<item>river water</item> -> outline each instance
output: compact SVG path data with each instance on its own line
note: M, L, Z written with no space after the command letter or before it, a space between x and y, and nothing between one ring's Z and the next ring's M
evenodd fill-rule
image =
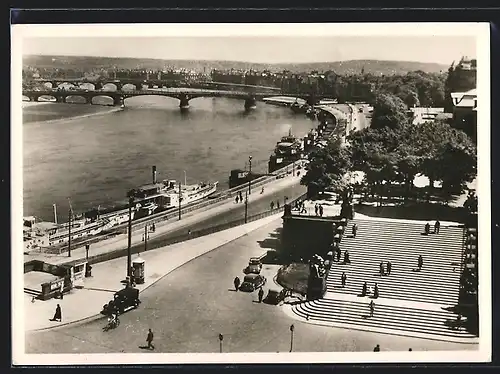
M127 191L140 185L152 182L151 165L157 165L157 180L167 179L184 180L184 170L189 184L204 181L219 181L220 189L227 189L230 170L244 167L252 155L252 171L266 173L269 156L280 137L286 135L291 127L295 135L302 136L317 124L302 115L294 115L290 109L258 103L257 109L249 114L244 113L242 100L218 98L199 98L191 100L189 112L185 114L180 113L177 100L165 97L143 96L126 99L126 109L117 111L98 105L64 104L51 103L31 106L23 108L23 203L23 214L35 216L43 220L53 221L53 204L57 205L59 221L67 221L69 198L76 214L98 205L107 206L125 200Z

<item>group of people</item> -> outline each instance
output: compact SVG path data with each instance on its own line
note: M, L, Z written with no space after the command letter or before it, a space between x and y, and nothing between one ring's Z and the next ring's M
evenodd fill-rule
M390 275L392 267L392 263L389 261L387 262L385 270L384 267L384 263L385 262L381 261L379 266L379 270L380 276L389 275Z
M280 207L280 201L278 200L277 199L276 204L274 203L276 202L272 201L271 200L270 207L272 211L276 205L277 210L278 209L279 211Z
M234 280L234 285L236 293L238 291L241 284L240 278L237 275ZM258 293L258 297L259 303L261 303L263 299L264 295L264 291L263 291L262 287L260 287Z
M242 191L239 191L238 194L235 199L236 204L241 203L239 202L243 203L244 199L242 193Z
M320 204L315 204L315 215L318 216L322 217L323 215L323 206Z
M368 287L367 282L364 282L362 287L361 296L363 297L369 295L373 295L373 299L374 297L375 299L379 297L379 290L378 285L376 282L373 287L370 286L368 290Z
M373 351L376 352L380 352L380 345L378 344L374 347ZM412 350L412 348L410 348L407 350L411 352Z
M439 234L440 228L440 221L438 220L437 219L434 225L434 234ZM425 235L429 235L430 233L430 224L431 223L427 222L424 229Z

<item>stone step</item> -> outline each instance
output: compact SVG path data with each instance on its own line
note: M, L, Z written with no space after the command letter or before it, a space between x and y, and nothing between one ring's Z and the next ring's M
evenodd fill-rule
M385 275L381 276L379 273L379 264L358 264L364 266L358 266L354 267L352 263L349 265L338 265L334 263L330 269L330 274L334 277L340 278L341 275L344 271L348 277L350 275L354 277L370 277L370 278L397 282L401 280L408 281L412 280L417 280L423 283L430 281L435 284L437 274L439 277L440 283L454 282L460 280L460 274L457 269L454 273L453 270L443 271L444 270L439 268L431 269L425 267L420 271L412 271L415 270L411 267L400 268L400 266L392 267L390 275Z
M359 303L341 300L324 300L296 304L292 308L296 315L314 321L334 322L369 327L376 327L409 332L426 333L432 335L467 338L474 338L475 336L463 330L457 331L452 329L444 324L447 320L454 321L456 317L453 313L442 311L444 313L415 309L395 307L384 305L375 305L374 316L369 318L369 308L368 303Z

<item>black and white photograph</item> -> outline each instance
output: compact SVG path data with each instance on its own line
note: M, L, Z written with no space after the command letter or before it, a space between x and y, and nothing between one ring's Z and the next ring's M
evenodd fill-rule
M12 329L13 363L19 365L249 363L483 362L491 360L490 69L489 24L473 23L285 24L126 24L12 25L11 153L12 183Z

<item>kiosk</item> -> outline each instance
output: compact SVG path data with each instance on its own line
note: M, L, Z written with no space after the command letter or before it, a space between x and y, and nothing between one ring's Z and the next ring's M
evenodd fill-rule
M134 270L134 279L136 284L143 284L145 281L145 260L144 260L140 258L136 258L132 263L132 266Z

